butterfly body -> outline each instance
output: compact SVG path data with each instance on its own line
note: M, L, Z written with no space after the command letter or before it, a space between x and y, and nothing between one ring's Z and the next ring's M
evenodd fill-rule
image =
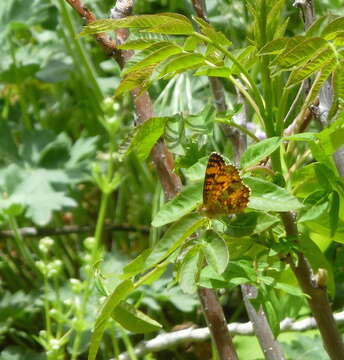
M203 193L203 203L199 209L202 214L210 218L219 217L217 216L240 213L245 210L249 202L250 190L243 182L241 178L238 170L234 165L226 164L222 156L216 153L212 153L209 158L205 174Z

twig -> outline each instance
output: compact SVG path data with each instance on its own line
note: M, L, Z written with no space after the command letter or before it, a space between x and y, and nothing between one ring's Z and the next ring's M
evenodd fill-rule
M304 293L308 295L307 300L315 318L324 343L325 348L332 360L341 360L344 356L344 346L341 335L336 325L325 287L317 283L311 268L305 256L301 251L297 253L298 260L296 265L290 255L287 260L294 273ZM298 231L295 218L291 212L285 212L280 214L284 225L287 236L296 239L298 238Z
M152 149L151 157L156 167L158 175L163 187L166 199L170 199L176 195L181 189L181 182L179 178L174 172L174 162L173 157L161 139ZM116 42L112 40L104 33L93 35L106 53L110 55L119 65L122 68L127 60L132 56L132 52L119 50L116 46ZM136 89L131 92L135 106L137 116L139 123L146 121L153 116L152 103L148 93L146 91L139 97L140 89ZM83 5L80 0L66 0L73 8L88 24L96 20L94 14ZM111 12L118 18L127 16L131 13L133 5L133 0L118 0L115 7ZM128 37L128 31L124 29L116 32L118 41L121 43Z
M169 333L161 334L152 339L139 343L134 350L136 356L143 356L148 353L153 352L157 352L176 347L176 346L193 342L203 342L210 338L210 333L208 328L198 328L196 329L191 327L189 328ZM281 332L290 331L306 331L317 327L316 321L312 316L298 321L294 321L289 318L284 319L280 324L280 328ZM254 330L251 322L246 323L232 323L228 325L228 329L232 335L254 335ZM334 314L335 320L338 325L344 324L344 311ZM118 358L120 360L130 360L128 353L121 353Z
M238 360L238 357L236 353L232 338L228 329L223 309L215 292L213 289L198 287L198 293L201 303L203 312L206 319L209 330L217 350L219 360Z
M37 237L48 236L63 235L75 233L88 233L93 234L95 229L95 225L67 225L62 227L48 228L41 228L27 227L19 229L21 236L26 237ZM105 224L105 231L116 231L137 232L141 232L145 234L149 234L149 227L143 226L137 226L126 224ZM2 230L0 233L0 238L14 237L15 236L12 230Z
M269 360L285 360L280 344L276 340L272 332L263 309L261 305L257 312L249 300L257 298L258 290L254 286L246 285L241 285L242 295L243 293L243 299L247 313L253 325L254 331L257 337L266 359Z
M297 7L301 9L302 16L306 31L312 24L315 20L315 10L313 0L295 0L293 4L293 6Z

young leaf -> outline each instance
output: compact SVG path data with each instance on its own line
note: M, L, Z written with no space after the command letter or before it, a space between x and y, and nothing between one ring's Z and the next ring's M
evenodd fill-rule
M121 19L109 19L97 20L86 26L80 34L81 36L86 35L95 34L101 32L111 31L122 28L143 29L141 30L148 29L152 32L168 33L173 34L191 34L193 30L191 22L183 15L171 13L163 13L155 15L147 15L131 16ZM161 31L156 31L160 26L162 26ZM163 32L167 30L171 32Z
M176 45L166 42L162 42L153 45L149 47L141 52L130 61L128 63L125 67L122 73L123 75L143 69L158 64L171 56L182 52L182 48ZM143 60L137 61L137 56L140 60L143 55Z
M149 155L154 145L163 134L164 133L165 125L169 118L165 117L153 117L146 121L135 129L135 134L128 149L126 154L129 154L134 149L140 160L145 160Z
M153 266L164 259L178 248L187 238L207 221L207 220L197 213L192 213L185 216L175 223L168 229L160 240L155 244L151 253L146 260L146 268Z
M278 56L272 63L272 65L277 65L281 68L286 70L291 68L294 66L300 65L304 63L312 57L321 52L323 48L328 46L327 41L323 39L318 37L312 38L307 38L303 41L299 42L291 49L287 49Z
M202 244L202 250L206 258L207 262L217 273L222 274L226 268L228 264L229 260L229 254L227 245L223 238L217 233L209 229L205 234L204 239L205 240Z
M133 333L142 334L148 333L153 331L157 331L161 329L162 325L139 310L134 306L127 302L123 301L112 311L112 318L119 323L126 329Z
M309 77L313 74L318 71L330 61L335 63L335 54L331 47L327 47L304 65L292 71L289 77L287 82L286 87L291 87Z
M244 153L241 158L241 168L247 168L257 163L265 158L275 151L279 146L281 142L281 138L277 137L273 137L261 141L248 147L248 148Z
M313 141L313 142L317 140L317 133L307 132L303 132L305 133L300 133L292 135L285 137L283 137L283 140L296 141L305 141L309 142Z
M197 207L201 203L202 199L202 183L199 182L186 187L183 191L170 201L166 203L162 206L158 212L154 217L152 222L152 226L158 227L172 222L187 214Z
M326 202L316 205L310 205L309 209L306 210L302 212L300 216L298 221L300 223L317 219L318 218L325 214L327 214L327 211L329 203L326 200Z
M151 254L152 250L153 249L150 248L146 249L142 252L139 255L123 268L123 275L120 276L122 280L130 278L137 275L145 270L145 262L149 255Z
M189 250L187 254L183 258L179 273L180 286L183 291L188 294L192 294L196 292L197 288L197 282L201 268L199 266L200 258L201 254L200 251L199 246L195 246Z
M274 288L282 290L286 293L295 296L303 296L303 292L302 291L299 287L295 286L285 283L280 282L276 282L275 284L274 282Z
M115 95L115 96L119 96L123 93L130 91L137 88L143 89L147 87L150 83L150 78L155 68L155 65L152 65L133 72L128 73L122 80L116 90Z
M225 66L204 66L194 73L194 76L205 76L218 77L229 78L229 77L232 73L231 69Z
M187 70L191 69L204 63L204 61L205 61L203 56L199 54L187 53L188 54L183 53L185 54L179 54L171 58L159 73L159 78L161 78L170 73L180 73Z
M262 48L259 50L258 55L260 56L265 55L278 54L282 52L286 46L287 42L288 42L288 38L277 38L268 43Z
M159 39L137 39L133 40L129 40L122 44L118 46L119 49L128 50L143 50L150 47L155 44L161 42L161 40Z
M329 34L335 32L343 31L344 27L344 17L338 17L333 21L328 24L324 29L322 33L322 36L328 35Z
M304 206L298 201L298 199L291 194L285 189L278 186L272 183L258 178L248 177L244 177L244 183L250 187L252 192L250 200L248 207L256 210L271 211L289 211L298 209Z
M330 59L330 60L326 62L319 72L317 74L310 90L307 97L304 105L302 106L309 106L314 100L318 94L322 86L328 78L334 69L336 68L337 64L333 59Z
M271 301L267 299L263 299L265 300L262 302L263 307L272 331L276 338L280 330L280 321L277 313Z
M111 295L107 298L102 307L100 313L97 318L91 340L88 357L88 360L95 360L101 341L108 319L111 317L112 313L119 303L127 297L134 289L133 284L131 280L124 280L114 289Z

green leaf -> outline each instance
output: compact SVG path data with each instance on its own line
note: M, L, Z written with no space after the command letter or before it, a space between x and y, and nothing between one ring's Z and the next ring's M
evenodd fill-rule
M127 156L131 151L135 151L140 160L145 160L149 155L153 147L158 140L164 133L165 125L169 118L165 117L152 117L143 123L134 130L134 135L132 139L131 143L126 153Z
M291 87L309 77L319 70L324 66L326 66L328 62L335 62L335 53L331 47L327 47L307 62L307 63L300 67L292 71L289 77L287 82L286 87Z
M276 338L280 330L280 321L277 313L271 301L267 299L264 299L263 304L264 311L266 315L272 331Z
M287 43L289 39L287 38L277 38L279 39L275 39L268 43L263 47L259 50L258 54L259 56L266 55L278 54L282 52L286 46Z
M277 137L273 137L261 141L248 147L248 148L244 153L241 158L241 168L247 168L255 164L264 159L276 150L279 146L281 142L281 138Z
M188 294L192 294L196 292L197 288L197 282L201 268L199 267L200 257L201 256L199 246L195 246L190 249L184 257L179 271L179 279L180 286L183 291Z
M251 189L252 193L250 199L248 207L256 210L271 211L289 211L298 209L304 206L298 201L298 199L291 194L285 189L278 186L272 183L258 178L248 177L244 177L244 181Z
M317 133L307 132L302 132L304 133L300 133L284 137L283 136L283 140L296 141L316 141L317 139Z
M171 13L161 13L157 15L147 15L131 16L121 19L109 19L97 20L91 23L84 28L80 35L86 35L95 34L101 32L111 31L123 28L126 28L148 30L152 32L158 32L168 34L190 34L194 31L191 22L183 15ZM159 26L161 27L159 32Z
M320 217L326 213L327 213L328 205L329 205L327 201L323 203L318 205L310 205L310 207L301 213L299 219L298 218L299 223L314 220Z
M178 248L187 238L207 221L206 219L202 217L197 213L192 213L185 216L175 223L168 229L160 240L155 244L151 253L146 260L146 268L153 266L161 261L168 256Z
M105 301L96 320L95 326L92 334L88 356L88 360L95 360L101 341L106 325L114 310L122 300L123 300L135 289L131 280L124 280L114 289L112 293Z
M119 49L128 50L143 50L150 47L155 44L162 41L159 39L137 39L133 40L130 40L118 46Z
M145 30L143 30L148 32L155 33L170 35L189 35L193 34L193 28L191 23L189 22L181 21L177 19L170 19L164 23L154 27L155 28L150 28Z
M145 270L145 264L146 260L151 253L153 249L149 248L147 249L146 249L141 253L139 255L123 268L123 273L120 278L123 280L126 279L133 277L142 272Z
M152 226L158 227L172 222L189 213L194 209L201 204L202 200L202 183L198 182L187 187L179 194L174 198L168 202L163 205L158 212L154 217L152 222Z
M266 230L278 222L279 222L279 218L263 212L251 212L244 214L238 214L231 219L222 219L222 221L225 221L226 227L225 233L233 237L240 237L247 236L251 234L258 234Z
M322 33L322 36L328 35L328 34L336 32L343 31L344 27L344 17L338 17L338 18L328 24L324 29Z
M161 62L171 56L182 52L182 48L176 45L165 42L161 42L153 45L140 52L139 54L129 61L125 67L122 72L123 75L140 70L144 68L150 68L150 66L159 64ZM143 59L138 61L136 60L142 58Z
M335 234L338 226L339 214L340 204L340 200L339 195L337 191L333 191L330 198L329 218L330 228L330 235L332 238Z
M194 76L203 76L218 77L229 78L230 75L232 75L232 73L231 69L225 66L213 66L215 67L209 66L204 66L194 73Z
M288 294L295 296L302 296L304 295L302 291L299 287L288 284L286 283L278 282L273 284L274 288L276 288L281 290Z
M288 48L279 55L272 63L272 65L277 65L281 68L286 70L291 68L294 66L300 65L304 63L312 57L321 52L324 48L328 46L327 41L323 39L318 37L308 38L296 44L290 49Z
M170 73L180 73L190 69L192 69L197 66L204 63L204 61L205 61L203 56L199 54L187 53L188 54L182 53L184 54L179 54L172 57L171 58L159 73L159 78L161 78Z
M139 310L135 308L132 304L123 301L112 311L112 318L119 323L126 329L133 333L142 334L160 330L162 327L162 325Z
M208 156L200 158L200 159L195 163L191 166L183 170L183 173L186 178L190 181L194 182L199 181L203 181L204 179L205 170L206 168L209 156Z
M229 47L232 44L230 40L220 31L216 31L214 27L210 24L204 20L198 17L194 17L194 19L200 26L202 32L210 39L215 43L216 43L225 47Z
M231 281L232 282L235 278L235 285L245 283L256 283L257 279L257 273L255 269L253 269L251 262L247 260L239 259L241 260L231 261L225 271L222 275L227 281Z
M222 219L226 223L226 228L225 233L233 237L238 237L247 236L252 234L257 225L259 214L258 212L252 212L245 214L238 214L232 218L226 217Z
M318 17L309 27L306 32L306 36L309 37L319 36L321 35L324 28L327 24L329 19L329 16L327 15L319 17Z
M134 89L139 88L142 90L150 85L150 78L154 70L156 65L152 65L142 69L128 73L121 81L115 92L115 96L119 96L123 93L130 91Z
M307 96L304 106L309 106L314 100L318 95L321 88L332 72L336 67L336 62L331 59L322 67L322 68L317 74L310 90Z
M206 258L207 262L217 273L222 274L226 268L228 264L229 260L229 254L227 245L223 238L217 233L209 229L205 234L204 238L204 242L202 244L202 250Z

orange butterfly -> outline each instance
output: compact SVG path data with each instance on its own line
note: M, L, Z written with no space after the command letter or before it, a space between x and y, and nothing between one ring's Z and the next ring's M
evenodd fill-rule
M199 210L202 214L210 218L213 218L218 216L238 213L244 211L248 204L250 195L250 189L243 183L238 170L234 165L226 164L222 156L216 153L212 153L209 158L205 174L203 193L203 203Z

